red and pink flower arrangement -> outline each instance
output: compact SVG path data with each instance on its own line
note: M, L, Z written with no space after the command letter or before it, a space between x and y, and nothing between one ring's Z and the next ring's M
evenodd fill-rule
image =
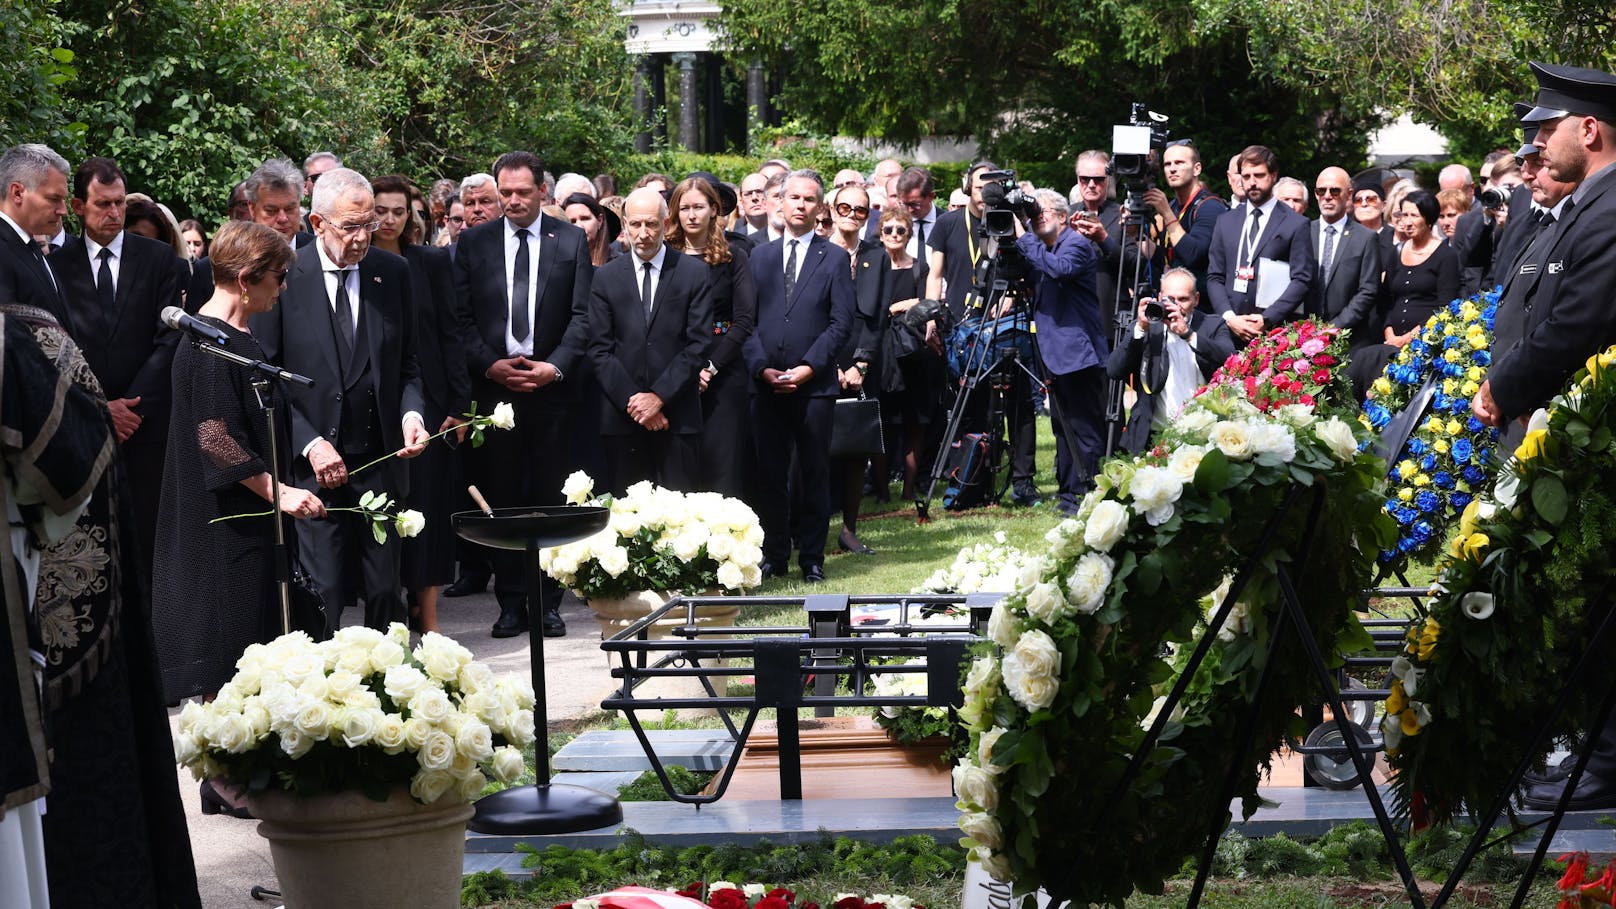
M926 909L902 894L874 894L869 899L850 893L836 894L827 907L813 901L797 902L797 894L788 889L752 883L741 886L725 881L716 881L710 886L698 880L674 892L636 886L621 887L608 893L557 905L554 909Z
M1339 405L1352 400L1350 383L1341 367L1349 347L1345 332L1314 318L1279 326L1230 356L1202 390L1220 387L1236 387L1264 413L1289 404L1317 405L1322 400Z

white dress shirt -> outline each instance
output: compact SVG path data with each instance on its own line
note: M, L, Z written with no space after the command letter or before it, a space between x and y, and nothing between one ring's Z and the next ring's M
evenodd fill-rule
M102 248L108 249L112 252L108 263L115 290L121 279L121 270L122 248L124 244L124 232L120 231L105 248L86 234L83 239L88 257L92 279L98 279L100 263L99 257Z
M350 305L349 310L350 327L357 344L361 288L357 263L344 269L341 274L346 288ZM340 267L330 259L323 243L315 242L320 261L328 305L335 313L338 275L332 273Z
M656 252L650 260L641 259L636 251L634 256L635 266L635 276L634 281L637 291L643 289L643 282L646 274L645 265L650 264L650 302L641 295L641 303L649 315L660 283L660 279L668 249L667 243L659 245Z
M795 273L790 277L794 283L800 276L801 270L810 244L815 235L811 228L800 236L794 236L788 231L782 235L783 246L782 251L783 263L783 269L791 266L791 244L793 240L799 241L796 251Z

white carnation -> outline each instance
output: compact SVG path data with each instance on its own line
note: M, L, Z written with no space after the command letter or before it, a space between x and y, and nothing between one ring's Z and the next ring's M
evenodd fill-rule
M1260 422L1250 425L1250 437L1253 450L1258 455L1273 455L1283 462L1288 463L1295 459L1296 453L1295 435L1290 428L1282 424L1269 422Z
M1174 430L1183 434L1197 436L1206 432L1213 426L1216 421L1215 415L1206 410L1199 407L1187 407L1171 425Z

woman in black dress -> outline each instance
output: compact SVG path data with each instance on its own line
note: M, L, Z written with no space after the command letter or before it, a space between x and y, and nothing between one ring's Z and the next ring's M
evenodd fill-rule
M887 454L901 457L903 472L902 500L916 499L916 476L927 467L923 459L933 445L927 436L942 407L945 376L935 325L929 320L921 324L908 315L924 296L928 266L924 259L908 254L907 245L914 225L911 217L903 206L886 206L880 215L879 230L880 247L861 254L854 280L861 324L869 325L875 339L861 344L875 352L868 381L882 402L882 415L888 426ZM878 463L875 487L878 500L885 500L887 467Z
M154 559L153 621L167 702L214 693L234 675L236 660L249 645L273 639L282 632L273 560L274 524L264 516L210 523L214 518L262 512L271 496L267 432L249 377L243 369L184 345L177 350L172 371L173 404ZM215 291L196 316L220 329L228 338L227 349L256 361L264 353L247 329L248 317L274 307L294 254L283 238L270 228L251 222L228 222L215 237L211 252ZM323 516L324 508L318 496L288 483L279 489L278 510L299 519ZM204 811L235 810L238 803L205 781L203 788Z
M699 375L703 412L701 489L740 499L746 495L752 445L748 412L748 381L740 349L754 328L756 317L756 294L745 241L732 242L719 223L727 200L732 210L734 203L703 175L694 175L679 183L670 194L669 209L671 223L666 240L672 248L700 258L710 267L713 286L713 335L705 353L707 362Z
M1397 252L1383 279L1381 298L1390 302L1382 316L1382 343L1368 346L1354 352L1349 370L1356 393L1361 400L1371 385L1401 348L1416 338L1423 325L1437 310L1457 297L1460 289L1460 269L1456 250L1433 231L1441 212L1435 196L1423 189L1407 193L1393 213L1399 230L1408 237Z
M375 209L379 227L372 242L376 248L402 255L409 264L411 280L410 298L415 311L416 352L427 410L422 414L427 426L437 433L460 425L470 405L470 385L455 318L455 294L449 251L420 244L423 228L410 214L411 200L421 197L420 191L403 176L389 175L374 180ZM421 631L438 631L437 606L440 588L454 581L455 536L451 516L463 502L458 463L451 446L434 444L409 462L410 489L407 506L422 512L426 519L425 529L416 537L404 540L401 565L404 585L409 595L411 624ZM487 413L495 402L482 402L481 411Z

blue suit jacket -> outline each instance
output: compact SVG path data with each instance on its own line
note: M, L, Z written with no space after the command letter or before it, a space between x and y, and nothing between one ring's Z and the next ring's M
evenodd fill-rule
M1283 293L1262 315L1266 326L1271 327L1303 314L1313 278L1315 258L1311 238L1311 221L1280 202L1275 204L1270 215L1271 222L1263 227L1256 252L1252 256L1253 265L1263 258L1289 262L1290 281ZM1213 312L1218 315L1228 312L1243 315L1255 312L1255 286L1247 292L1233 291L1238 264L1239 246L1247 212L1243 205L1221 215L1215 224L1207 273L1207 290ZM1263 279L1259 265L1256 279L1259 284Z
M757 294L757 325L742 347L746 365L758 394L773 394L759 376L765 368L787 370L806 363L815 373L801 390L813 396L838 396L840 389L835 370L837 353L853 331L856 303L848 252L817 236L812 235L802 256L793 297L786 301L784 280L785 238L755 248L750 261Z
M1100 257L1094 244L1074 230L1063 228L1052 249L1030 231L1017 239L1017 246L1039 276L1036 287L1034 314L1041 358L1051 374L1062 375L1088 368L1104 366L1109 355L1106 322L1096 290L1096 261Z

